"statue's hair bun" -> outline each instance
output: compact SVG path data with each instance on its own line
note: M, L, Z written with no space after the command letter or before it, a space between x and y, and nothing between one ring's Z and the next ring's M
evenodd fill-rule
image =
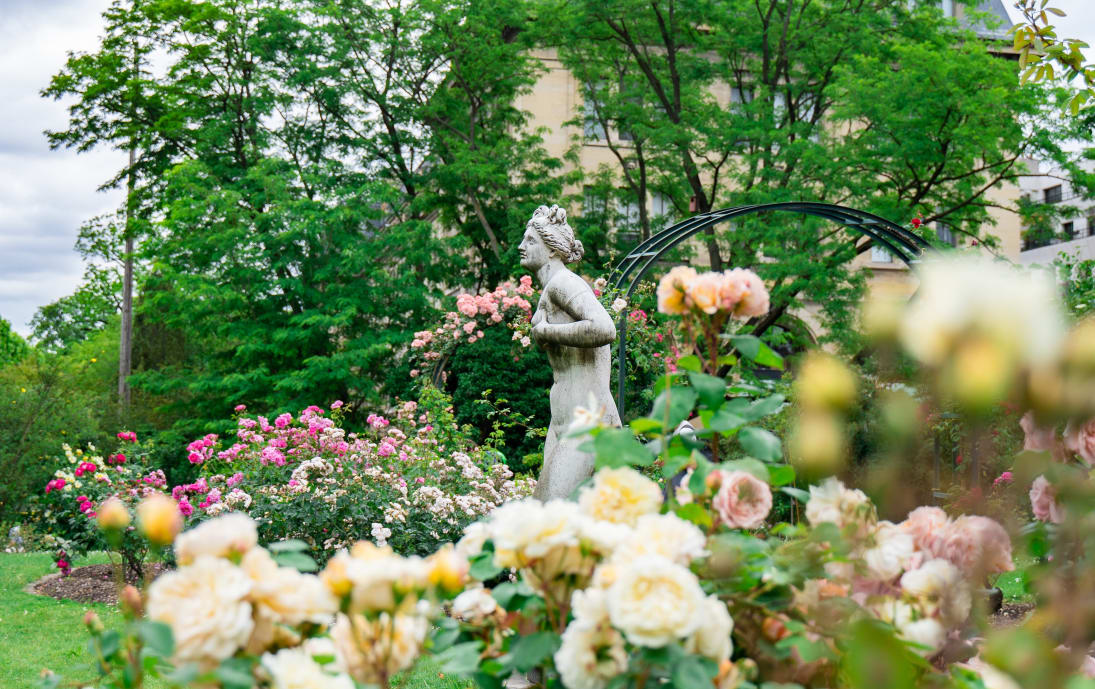
M538 207L534 212L530 224L535 227L546 245L554 251L566 263L572 263L581 259L584 254L584 248L580 240L575 237L574 232L567 222L566 210L555 204L549 207L545 205Z

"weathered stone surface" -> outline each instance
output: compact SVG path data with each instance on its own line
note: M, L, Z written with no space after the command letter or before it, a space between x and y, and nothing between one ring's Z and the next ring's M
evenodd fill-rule
M532 215L519 248L522 265L535 274L543 290L532 321L532 337L546 352L553 369L554 381L550 394L551 418L544 450L544 460L535 495L540 500L568 497L593 472L594 456L577 450L583 439L566 437L577 407L594 410L606 424L618 426L621 422L610 390L610 345L617 337L614 323L587 283L565 266L582 258L583 249L566 220L566 212L557 206L541 206Z

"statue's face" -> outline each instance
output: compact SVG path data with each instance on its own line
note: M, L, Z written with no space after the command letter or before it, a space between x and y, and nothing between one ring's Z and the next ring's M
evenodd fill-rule
M532 271L536 271L550 260L552 253L543 241L538 231L530 225L526 229L522 241L519 246L519 251L522 267Z

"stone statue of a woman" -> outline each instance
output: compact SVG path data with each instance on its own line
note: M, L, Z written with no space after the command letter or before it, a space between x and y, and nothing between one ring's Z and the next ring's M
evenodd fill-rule
M602 414L602 423L614 426L620 425L618 412L610 392L610 345L616 336L614 323L587 283L565 266L583 257L583 246L567 222L565 210L554 205L538 207L528 223L519 249L522 266L535 274L542 288L541 296L533 318L531 336L546 352L553 370L553 385L550 392L551 419L547 434L543 464L535 494L539 500L568 497L582 481L591 476L594 466L594 456L577 450L583 439L566 437L577 406Z

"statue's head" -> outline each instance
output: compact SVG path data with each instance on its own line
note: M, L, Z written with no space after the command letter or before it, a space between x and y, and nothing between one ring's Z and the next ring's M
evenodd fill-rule
M557 205L537 207L527 225L519 250L521 258L521 265L526 269L534 271L547 263L553 258L557 258L565 264L573 263L581 259L584 253L583 245L575 236L566 219L566 211Z

